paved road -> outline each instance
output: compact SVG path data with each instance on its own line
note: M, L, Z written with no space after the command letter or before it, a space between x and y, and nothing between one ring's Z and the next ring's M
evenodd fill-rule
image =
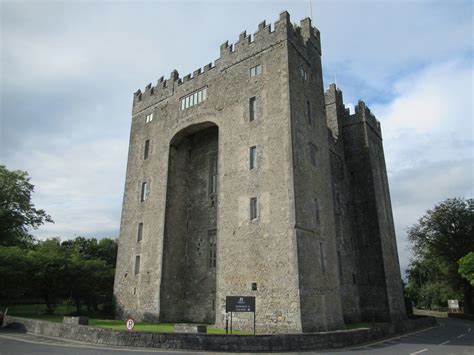
M301 354L321 354L334 355L338 354L353 355L373 355L377 354L416 355L420 354L425 355L437 354L441 355L456 354L463 354L474 355L474 322L448 318L438 318L438 326L406 335L361 346L336 351L314 352L301 352ZM169 354L173 355L208 354L217 354L215 353L184 351L173 351L150 349L138 349L122 348L94 345L62 339L52 338L29 334L12 332L3 330L0 334L0 354L89 354L104 354L108 355L129 354L147 354L154 353L162 355Z

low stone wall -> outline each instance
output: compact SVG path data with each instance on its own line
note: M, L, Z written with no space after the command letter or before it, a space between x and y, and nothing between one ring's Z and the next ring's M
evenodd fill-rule
M447 312L443 312L431 310L415 309L413 309L413 314L416 315L421 316L440 317L447 317L448 315L448 313Z
M426 317L403 321L393 324L383 325L377 328L298 334L254 335L195 334L174 333L137 332L119 331L88 326L59 323L54 323L45 321L6 316L4 326L22 331L54 337L64 338L91 343L117 346L199 350L224 351L249 351L253 352L264 351L280 351L317 350L346 347L367 342L401 333L408 332L436 325L436 318Z

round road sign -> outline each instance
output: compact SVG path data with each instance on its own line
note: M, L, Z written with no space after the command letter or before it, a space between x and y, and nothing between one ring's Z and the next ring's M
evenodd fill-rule
M126 320L126 326L127 330L132 331L135 325L135 323L134 319L130 318Z

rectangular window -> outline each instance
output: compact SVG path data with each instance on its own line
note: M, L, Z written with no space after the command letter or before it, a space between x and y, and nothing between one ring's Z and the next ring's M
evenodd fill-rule
M184 110L198 104L207 99L207 87L204 87L195 92L188 95L180 99L181 100L181 104L180 106L181 110Z
M153 119L153 113L149 114L147 114L146 117L145 122L148 123L152 121Z
M209 256L209 268L216 268L217 249L216 240L216 230L209 230L208 232L208 236Z
M308 144L309 148L309 156L311 164L316 167L317 166L316 161L317 148L314 144L310 143Z
M250 77L254 77L261 74L261 66L260 64L251 68L250 69Z
M249 100L249 121L254 121L256 118L256 97L251 97Z
M209 194L216 194L217 192L217 157L215 156L211 156L209 162Z
M257 197L251 197L250 200L250 220L254 220L258 218L258 212Z
M148 159L149 153L149 151L150 141L148 140L145 141L144 150L144 160Z
M320 212L318 200L315 197L314 202L314 210L315 226L316 228L319 227L320 223Z
M302 68L300 70L301 76L305 82L306 81L308 80L308 75L306 71Z
M324 273L325 271L325 253L324 251L322 242L319 243L320 247L320 256L321 268Z
M141 241L143 236L143 223L139 223L138 225L137 236L137 241Z
M308 123L311 127L313 123L311 113L311 108L310 101L307 101L307 117Z
M249 169L252 170L256 168L257 164L257 150L256 146L251 146L249 152Z
M135 270L135 275L139 274L140 270L140 255L136 255L135 261L135 265L134 272Z
M148 189L147 182L143 182L141 186L141 193L140 198L141 202L145 201L147 197Z

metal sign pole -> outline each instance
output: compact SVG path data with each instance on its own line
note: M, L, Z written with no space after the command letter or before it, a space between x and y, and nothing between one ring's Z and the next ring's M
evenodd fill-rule
M231 316L230 329L230 333L233 334L233 320L232 318L233 312L231 312Z

